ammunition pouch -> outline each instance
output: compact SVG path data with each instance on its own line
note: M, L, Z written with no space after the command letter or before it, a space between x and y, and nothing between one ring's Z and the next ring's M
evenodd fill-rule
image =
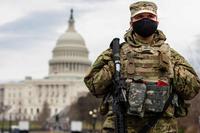
M127 94L128 104L129 104L127 113L130 115L136 115L142 117L143 117L145 112L149 112L158 113L163 111L165 104L167 101L169 97L170 93L170 87L169 85L159 86L155 83L157 82L141 83L133 83L135 82L131 83L129 88L128 89L128 96Z
M128 104L128 109L127 113L131 115L133 114L136 115L143 116L144 114L144 103L146 95L146 85L143 83L131 83L129 88L128 91L128 102L129 106Z
M155 82L150 83L152 82L146 84L147 88L145 103L145 111L158 112L162 112L166 102L168 100L170 92L170 87L169 85L163 86L157 86Z

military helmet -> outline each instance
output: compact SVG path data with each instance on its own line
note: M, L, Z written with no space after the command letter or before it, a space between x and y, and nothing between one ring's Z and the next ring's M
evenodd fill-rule
M132 17L133 17L141 13L150 13L156 15L157 15L157 5L155 3L147 1L140 1L136 2L132 4L131 4L129 8L130 8L131 16Z

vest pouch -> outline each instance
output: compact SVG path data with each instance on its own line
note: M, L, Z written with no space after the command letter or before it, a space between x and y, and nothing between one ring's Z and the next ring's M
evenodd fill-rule
M170 87L169 85L161 86L159 86L154 82L150 83L148 83L146 84L147 88L147 93L146 93L147 95L145 101L145 111L156 112L162 112L166 102L167 101L169 97Z
M128 102L128 106L127 113L130 115L134 115L141 116L141 118L144 114L144 103L146 95L146 85L143 83L136 83L132 82L134 83L130 83L130 85L128 89L128 97L127 95Z
M161 71L168 71L169 67L170 58L165 54L161 53L160 52L159 59L159 67Z

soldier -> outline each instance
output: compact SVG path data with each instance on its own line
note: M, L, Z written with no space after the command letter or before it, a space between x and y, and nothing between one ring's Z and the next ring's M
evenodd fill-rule
M176 118L186 116L188 112L188 104L185 103L185 100L190 100L197 95L200 87L200 81L195 71L186 60L166 43L166 38L162 31L157 29L158 24L157 7L154 2L140 1L130 5L131 17L130 23L131 27L124 36L125 42L121 44L120 54L121 60L121 71L126 84L126 96L128 100L127 105L126 122L128 133L137 133L143 129L145 124L152 120L152 118L156 117L157 113L163 112L163 109L170 95L174 94L170 104L156 123L148 132L151 133L178 133ZM113 85L112 79L114 72L114 65L112 57L112 49L109 48L98 57L92 66L91 69L84 79L86 85L92 94L98 98L106 97L112 89ZM100 108L103 114L106 114L106 119L103 125L102 133L114 133L114 115L112 111L112 98L107 99L109 100L104 101Z

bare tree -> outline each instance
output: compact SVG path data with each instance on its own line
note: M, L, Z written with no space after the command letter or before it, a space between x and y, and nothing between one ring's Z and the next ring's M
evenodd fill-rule
M89 111L94 109L98 109L99 105L100 105L101 99L98 99L92 95L90 94L92 93L89 93L85 96L83 96L79 98L77 102L76 102L70 106L70 111L69 109L68 116L69 116L71 120L76 120L87 121L91 121L91 116L89 116ZM99 114L97 118L98 120L102 119Z
M43 126L47 120L50 116L50 110L48 102L45 101L43 104L43 107L41 112L39 112L38 118L38 122L42 124Z

